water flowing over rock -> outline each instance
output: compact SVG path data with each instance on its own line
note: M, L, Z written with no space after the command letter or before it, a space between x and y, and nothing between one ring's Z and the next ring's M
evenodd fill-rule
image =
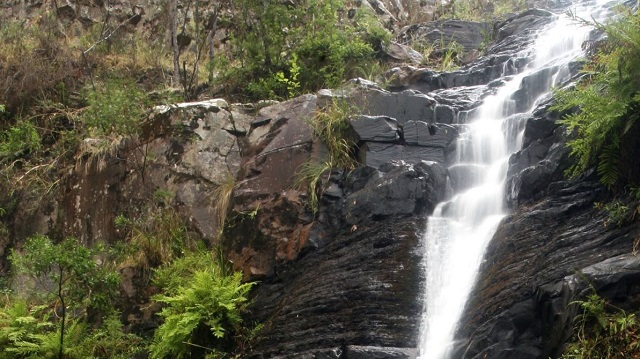
M620 294L607 295L609 288L616 288L627 271L622 266L618 272L613 266L609 275L597 282L588 267L609 258L631 252L634 239L640 234L637 224L619 227L603 225L607 214L594 208L593 203L601 199L604 191L591 175L590 179L547 183L548 192L545 198L532 205L522 207L503 222L490 245L477 284L458 329L458 349L456 357L473 358L505 358L514 356L520 358L544 358L557 356L573 328L575 309L568 306L569 302L582 298L590 285L586 282L566 288L568 284L585 279L594 284L599 293L618 300L632 299ZM564 278L572 275L574 279Z
M13 224L15 232L25 238L36 231L77 237L84 243L121 240L125 235L113 224L117 214L134 217L147 209L140 206L144 199L170 192L172 205L194 235L214 245L221 244L234 269L242 272L246 280L258 280L246 318L251 323L264 323L247 358L378 358L427 359L421 340L423 300L437 293L435 283L463 281L424 271L426 245L436 240L435 255L450 239L434 232L446 231L440 221L457 213L465 217L459 223L486 218L481 226L469 226L473 244L458 244L452 260L480 264L479 275L467 274L464 280L476 284L457 324L439 326L434 329L456 335L436 350L452 358L556 358L571 333L575 311L566 305L586 294L591 285L622 307L637 299L640 262L629 254L640 230L637 224L605 225L605 214L592 206L607 196L592 173L567 181L563 174L573 161L565 145L568 134L558 121L563 114L549 110L554 100L546 93L550 86L575 81L579 62L538 64L532 49L543 28L557 20L562 3L553 11L532 9L492 25L451 20L405 28L400 37L457 42L468 50L487 45L484 54L456 71L444 72L404 65L388 71L388 89L363 79L353 79L345 88L321 91L286 101L252 105L230 104L221 99L156 107L148 115L139 138L124 138L112 145L113 151L98 162L89 149L104 145L88 139L75 167L60 177L63 194L36 204L35 212L20 206ZM311 189L300 173L308 165L323 165L328 151L310 124L317 112L344 103L349 109L348 128L349 152L359 164L354 170L328 169L318 176L320 188L316 213L310 206ZM131 327L153 330L158 307L148 307L138 290L139 273L123 267L123 286L129 309L123 313ZM360 6L370 6L392 22L407 15L396 0L370 1ZM220 200L219 188L232 189L224 228L214 210ZM81 8L61 1L65 16L90 23L92 15ZM482 239L489 243L484 259L465 257ZM418 62L420 57L396 43L391 54ZM479 201L462 201L461 196L492 199L490 205ZM452 288L439 301L461 304L450 296ZM503 141L497 144L486 141L504 132ZM2 256L8 243L0 243Z

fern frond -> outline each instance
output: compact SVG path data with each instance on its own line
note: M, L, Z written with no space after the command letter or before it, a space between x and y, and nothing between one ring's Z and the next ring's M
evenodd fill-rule
M619 148L619 139L614 139L604 147L599 159L597 170L601 183L609 188L612 188L618 180L620 175L619 170L619 161L620 157Z

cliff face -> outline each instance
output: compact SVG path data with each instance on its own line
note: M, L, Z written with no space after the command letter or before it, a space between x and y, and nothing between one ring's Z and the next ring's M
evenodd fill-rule
M465 187L465 179L446 169L456 155L455 140L482 100L504 82L500 76L517 74L531 60L519 55L537 29L553 20L552 13L542 10L530 10L489 27L484 23L446 22L412 27L404 33L428 38L439 31L457 34L470 49L480 47L479 31L491 31L496 44L464 68L442 73L406 66L388 71L389 91L360 78L340 90L325 90L284 102L255 105L229 104L222 99L157 107L150 111L138 138L123 139L98 161L87 151L77 154L76 164L61 171L57 192L47 197L23 194L11 223L13 241L2 243L1 254L35 232L63 237L73 236L85 243L122 240L124 234L113 224L118 215L137 217L150 210L146 205L161 192L172 193L171 206L194 234L213 245L222 244L235 269L243 272L245 279L260 281L246 320L263 323L250 358L415 358L424 289L422 240L426 218L452 187ZM557 122L560 115L549 111L550 99L545 99L527 120L522 149L509 160L508 201L514 212L503 221L487 251L485 261L457 333L456 358L544 358L557 356L571 329L574 312L566 306L586 292L589 283L622 305L637 299L640 263L629 255L640 230L637 224L603 225L607 217L592 204L607 197L592 173L574 180L565 180L563 174L569 163L565 131ZM347 125L354 144L349 150L361 165L353 171L331 170L320 176L323 190L315 215L309 208L309 186L300 181L300 169L307 163L320 163L328 157L325 145L316 137L310 124L316 113L342 101L353 107ZM154 308L148 308L138 275L123 268L126 315L130 325L154 326ZM536 93L535 74L524 81L516 103L522 109L533 105L525 100ZM86 23L84 5L61 5L74 20ZM31 4L1 4L19 17ZM230 208L219 203L225 203L219 188L230 190ZM85 149L97 144L86 138ZM380 11L391 18L404 15Z

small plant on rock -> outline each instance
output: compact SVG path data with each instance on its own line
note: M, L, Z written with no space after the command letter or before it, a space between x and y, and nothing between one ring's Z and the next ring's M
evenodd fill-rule
M572 305L578 305L582 311L576 319L577 324L575 333L571 342L567 345L561 359L598 359L637 358L640 354L640 327L634 313L629 313L608 303L605 299L593 293L586 300L573 302Z

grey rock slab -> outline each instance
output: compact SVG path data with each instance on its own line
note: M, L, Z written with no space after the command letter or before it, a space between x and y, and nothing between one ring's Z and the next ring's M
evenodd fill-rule
M300 145L301 143L308 142L311 136L311 129L307 121L311 121L316 109L316 95L304 95L288 101L265 107L259 110L257 116L251 124L251 129L248 136L248 141L251 146L270 144L269 150L285 147L291 145ZM284 138L277 136L273 136L276 130L285 123L289 124L290 122L295 124L296 129L291 128L282 130ZM274 144L269 143L275 139Z
M417 357L417 348L392 348L386 347L364 346L359 346L353 345L351 346L347 346L346 351L349 359L412 359Z
M399 43L394 41L390 41L387 45L383 46L383 50L385 54L395 60L399 60L405 62L417 64L421 64L424 60L424 56L410 47Z
M410 164L414 164L424 160L444 163L445 159L444 151L442 148L413 146L406 146L380 143L370 142L366 142L366 148L361 149L361 159L363 164L376 168L386 163L393 161L404 161Z
M362 115L353 117L349 121L349 122L356 133L360 141L387 142L397 142L400 138L398 128L398 124L396 120L387 116L370 116Z
M398 38L404 40L420 41L435 45L437 50L443 52L450 48L454 42L461 47L463 52L467 53L474 50L478 50L490 35L492 30L490 24L459 20L447 20L443 21L437 21L421 24L410 25L402 29Z
M443 124L432 124L422 121L409 121L403 125L403 133L405 142L410 145L430 147L445 148L451 144L458 137L458 131L455 127Z

